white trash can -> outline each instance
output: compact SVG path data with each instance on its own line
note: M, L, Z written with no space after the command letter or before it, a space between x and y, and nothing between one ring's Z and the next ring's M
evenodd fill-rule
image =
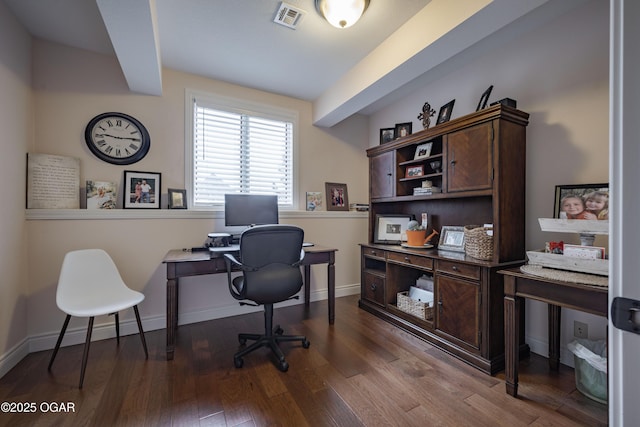
M576 339L566 346L574 355L574 359L576 386L579 391L586 396L600 403L607 404L607 346L605 340L593 341L585 339Z

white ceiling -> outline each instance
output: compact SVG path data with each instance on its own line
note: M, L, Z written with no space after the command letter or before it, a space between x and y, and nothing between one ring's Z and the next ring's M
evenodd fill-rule
M74 47L110 55L116 55L131 91L153 95L162 95L162 67L173 69L314 102L314 124L331 126L355 113L371 113L421 78L437 67L489 37L514 27L534 27L584 0L371 0L370 6L358 23L347 29L335 29L315 12L314 0L289 0L285 2L306 12L295 30L273 23L280 2L276 0L3 0L32 36Z

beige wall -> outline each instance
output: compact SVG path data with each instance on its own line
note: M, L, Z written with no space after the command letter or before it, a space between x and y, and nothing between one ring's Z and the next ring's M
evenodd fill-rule
M474 52L465 52L450 65L434 71L429 77L429 81L400 101L371 116L369 132L371 146L378 144L379 129L392 126L396 123L412 120L414 129L423 129L416 117L427 100L437 112L441 106L455 98L452 119L475 111L480 96L488 86L494 85L489 102L507 97L517 100L518 108L531 114L527 132L526 239L526 249L543 248L545 241L558 240L579 244L578 236L541 233L537 218L553 216L555 185L608 182L608 2L595 0L532 32L519 33L522 28L511 29L482 43ZM527 302L527 341L535 352L547 356L546 305ZM570 310L563 310L562 345L573 339L573 320L578 319L590 324L590 337L605 338L606 319ZM572 364L572 357L565 351L562 362ZM606 238L598 237L595 244L607 245Z
M195 76L167 69L163 70L163 96L157 97L130 94L115 58L41 41L33 41L33 86L35 105L35 142L33 152L70 156L80 158L82 184L88 179L121 182L124 170L162 172L162 193L166 196L166 188L184 188L185 88L293 109L299 113L298 176L298 195L303 211L282 212L281 221L302 226L306 232L306 240L338 248L336 260L336 282L338 295L359 292L359 254L357 245L367 237L367 216L359 213L304 212L305 191L324 191L325 181L347 183L350 201L367 201L367 117L356 116L327 131L311 126L311 105L307 102ZM146 330L165 328L166 276L161 260L168 249L201 245L209 232L222 230L223 225L221 213L189 213L165 210L161 212L129 211L115 219L86 219L87 211L63 213L27 213L28 249L27 253L29 276L25 302L28 307L28 330L21 335L29 337L29 351L52 348L64 316L55 306L55 290L61 262L67 251L81 248L96 247L104 248L112 255L129 285L145 294L146 299L140 308ZM93 116L106 111L118 111L133 115L144 123L152 137L151 151L143 160L131 166L114 166L98 160L87 150L83 137L84 127ZM244 312L228 292L225 275L185 279L180 301L181 323L197 321ZM312 267L312 299L326 298L326 267ZM71 322L67 343L82 342L85 320ZM96 325L96 339L114 335L109 319L98 319ZM122 326L125 333L135 331L135 326L130 322ZM21 178L24 174L23 157L17 169ZM24 203L24 184L16 189ZM131 313L123 313L122 319L131 320ZM20 148L20 156L24 156L25 148Z
M2 130L0 138L0 175L3 183L2 200L0 204L0 269L2 276L0 283L0 376L6 372L3 366L17 363L25 354L23 343L27 336L28 320L27 316L28 290L26 261L27 257L26 227L24 222L26 153L32 141L33 117L30 83L31 77L31 40L25 30L20 26L6 7L4 2L0 2L0 126Z

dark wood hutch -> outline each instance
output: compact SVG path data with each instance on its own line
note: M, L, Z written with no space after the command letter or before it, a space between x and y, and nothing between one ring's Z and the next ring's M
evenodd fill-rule
M525 166L527 113L506 106L496 105L367 150L370 164L369 206L370 210L368 244L361 244L361 292L360 307L410 332L487 373L494 374L504 368L504 346L503 279L498 270L523 264L525 257ZM493 258L485 262L460 253L439 251L435 249L408 249L400 245L373 244L377 215L408 214L419 220L423 212L428 213L429 229L439 230L446 225L493 224ZM397 309L397 293L407 291L424 274L434 280L434 313L432 318L425 320ZM429 180L443 192L430 195L413 196L413 189L421 186L423 180ZM432 142L430 156L414 160L417 145ZM406 168L422 165L424 176L407 176ZM521 357L528 355L528 346L521 342ZM435 170L430 166L433 160L441 161L441 168Z

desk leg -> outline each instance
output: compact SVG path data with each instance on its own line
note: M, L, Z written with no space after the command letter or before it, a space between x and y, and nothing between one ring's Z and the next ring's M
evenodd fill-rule
M175 340L178 316L178 279L167 279L167 296L166 319L166 356L167 360L173 360L174 356Z
M561 307L557 305L548 304L548 326L549 348L549 368L554 371L559 371L560 349L560 338L561 316Z
M309 265L304 265L304 285L305 289L304 292L304 297L305 307L309 308L310 298L311 276L310 271L311 273L311 266Z
M328 264L328 302L328 310L329 324L334 324L335 318L335 252L330 252L330 258Z
M523 302L522 298L515 296L515 277L505 276L504 281L505 294L504 301L504 317L505 339L505 370L506 392L512 396L517 397L518 381L519 349L519 345L520 339L519 335L520 329L520 313Z

